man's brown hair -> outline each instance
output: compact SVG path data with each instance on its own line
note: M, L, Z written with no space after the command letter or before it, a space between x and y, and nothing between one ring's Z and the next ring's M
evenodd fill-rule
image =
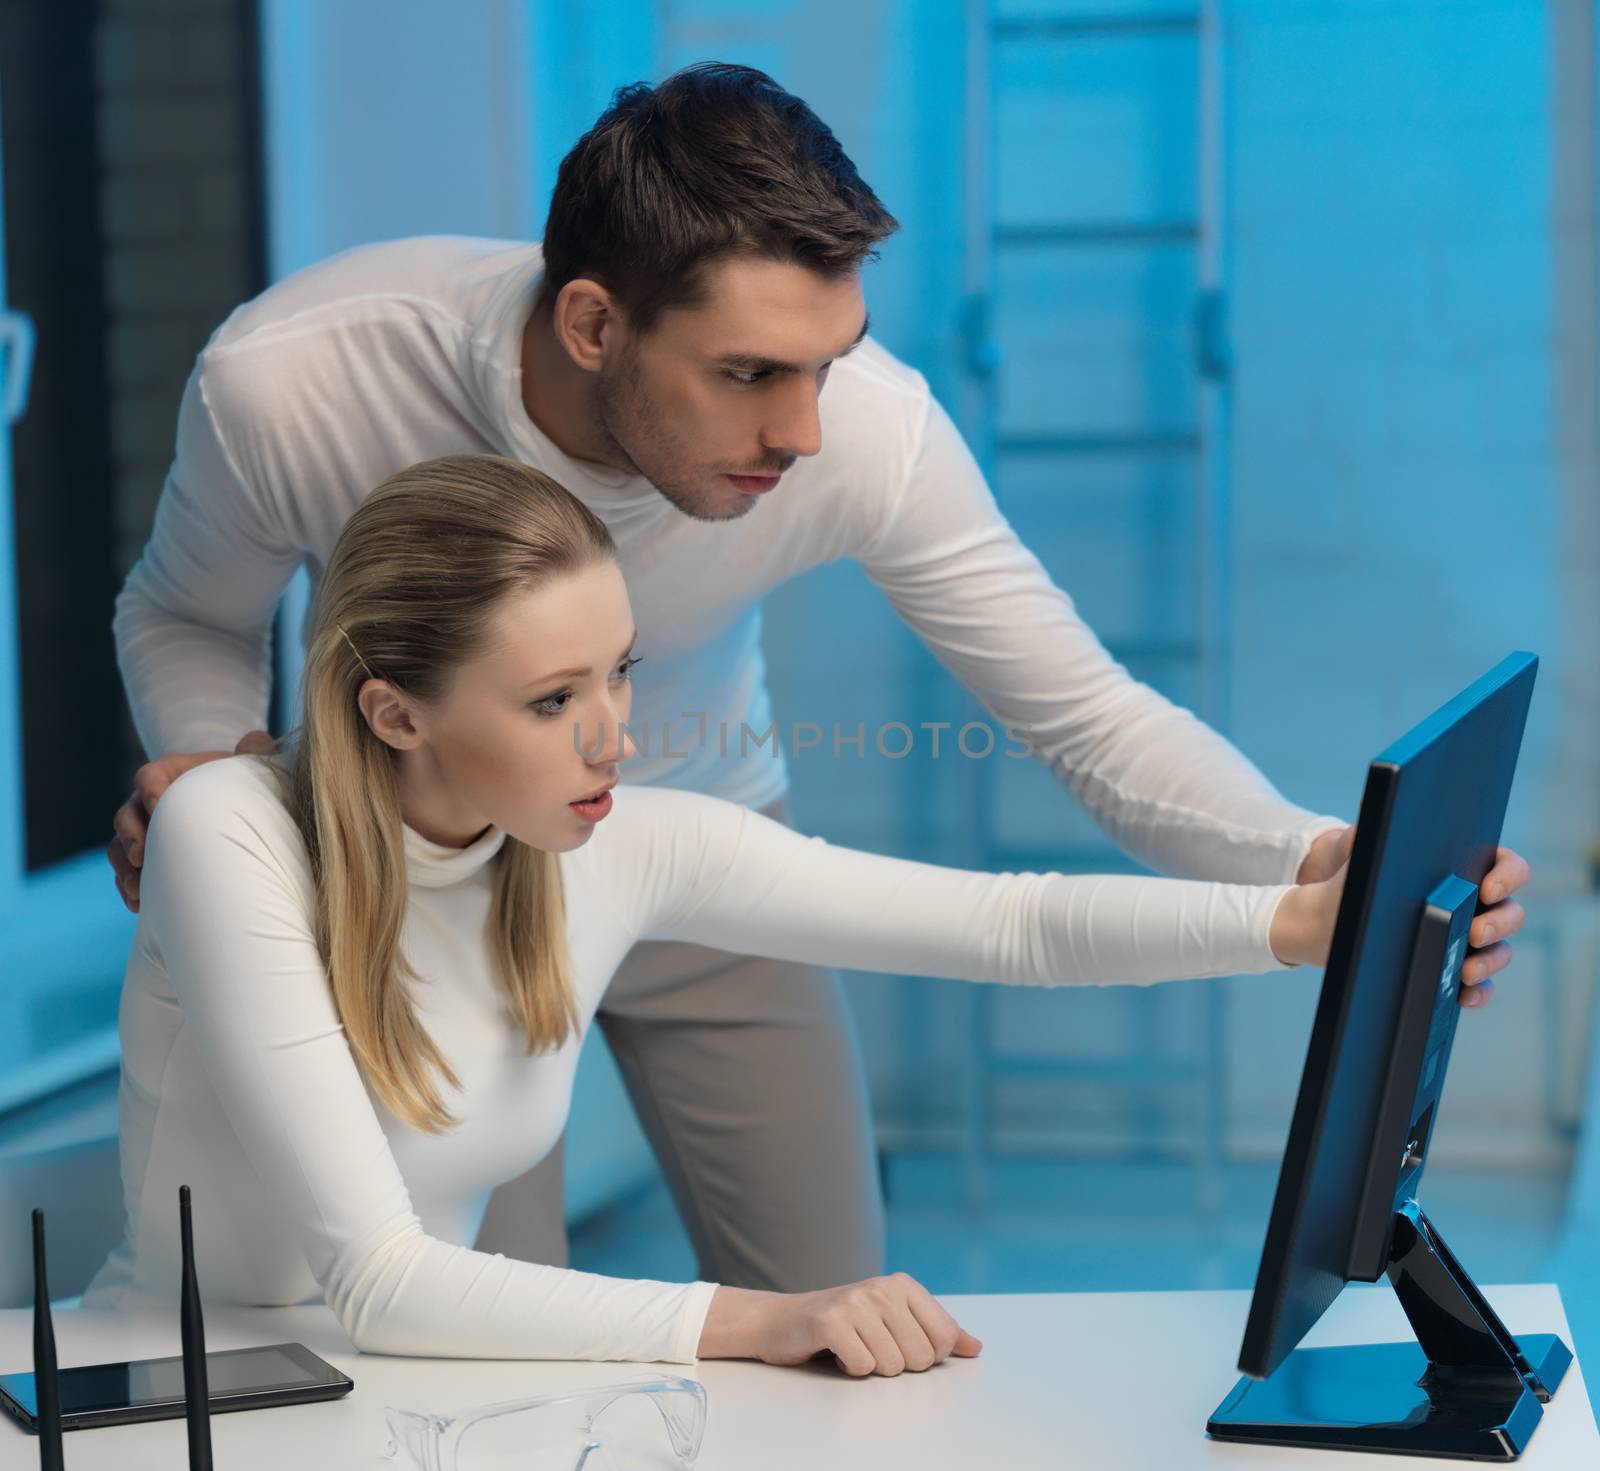
M877 256L873 246L900 227L855 169L831 131L806 105L758 69L709 60L684 68L654 87L642 81L616 90L611 105L561 161L543 239L545 273L537 308L547 312L566 283L583 276L597 280L619 300L633 332L647 333L665 310L702 304L705 267L726 256L745 255L797 264L827 277L845 276Z

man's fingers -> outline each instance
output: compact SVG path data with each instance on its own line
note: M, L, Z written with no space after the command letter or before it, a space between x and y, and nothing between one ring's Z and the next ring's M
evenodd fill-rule
M1485 980L1470 987L1464 987L1458 994L1459 1004L1466 1009L1478 1009L1487 1005L1495 990L1495 983L1491 980Z
M134 876L135 869L128 857L125 845L120 837L113 837L106 846L106 854L115 874L119 887L124 880Z
M975 1357L981 1352L982 1346L981 1341L972 1335L962 1330L952 1351L955 1356L964 1357Z
M1495 862L1479 889L1485 903L1495 903L1524 886L1530 877L1531 871L1526 860L1514 851L1501 846L1497 851Z
M108 842L106 849L107 856L114 870L115 881L119 896L126 908L137 914L139 907L139 874L129 860L120 838L115 837Z
M1470 954L1462 969L1463 987L1470 988L1478 986L1505 968L1512 956L1512 947L1503 941L1483 949L1475 950Z
M144 842L148 828L148 814L136 796L131 798L118 809L113 818L113 825L116 836L133 867L142 867Z
M177 777L194 766L227 753L211 752L167 756L144 764L134 774L134 792L113 816L114 838L106 851L117 874L118 889L126 906L134 912L138 911L139 871L143 863L150 820L160 798ZM245 737L241 745L255 735L266 736L262 731ZM127 863L120 861L116 849L120 850Z
M169 762L150 762L139 768L134 776L135 798L142 803L146 814L152 813L160 797L169 786L177 773L168 770Z
M1516 900L1504 900L1473 919L1469 932L1469 942L1475 948L1481 948L1498 939L1506 939L1520 931L1525 921L1525 910Z

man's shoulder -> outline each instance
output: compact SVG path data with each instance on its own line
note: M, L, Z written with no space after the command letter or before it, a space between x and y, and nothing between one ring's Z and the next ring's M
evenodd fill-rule
M828 532L832 555L851 552L878 529L889 506L905 482L925 436L933 396L924 375L870 337L834 365L819 402L822 425L822 448L804 472L819 492L836 496L840 523ZM793 510L817 526L815 500Z
M419 311L469 322L484 285L495 281L504 270L524 265L537 269L540 248L525 243L465 236L420 236L354 247L299 269L235 309L212 335L202 356L212 362L291 339L302 339L356 322L380 321L387 312L398 322L414 318Z
M377 425L387 422L398 394L424 405L430 394L450 407L475 398L493 378L490 361L505 350L506 311L543 266L538 245L458 236L434 235L354 248L296 272L236 309L210 338L197 361L190 389L205 406L246 481L258 488L274 484L280 522L293 520L288 506L346 466L366 490L391 469ZM294 475L282 474L285 454L296 460ZM317 461L313 473L302 456Z
M871 401L880 410L919 420L926 411L930 396L929 384L922 373L898 357L874 337L868 335L850 354L836 362L829 380L840 380L850 386L852 394Z

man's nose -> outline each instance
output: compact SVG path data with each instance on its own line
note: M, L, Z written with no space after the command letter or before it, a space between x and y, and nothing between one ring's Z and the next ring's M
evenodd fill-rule
M779 400L776 406L778 411L764 429L762 439L765 449L797 457L813 456L820 451L822 440L816 386L798 377Z

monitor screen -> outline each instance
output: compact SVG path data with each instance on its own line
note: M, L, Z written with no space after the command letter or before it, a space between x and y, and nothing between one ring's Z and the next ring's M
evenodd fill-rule
M1417 1189L1434 1125L1456 1016L1453 990L1442 1008L1437 985L1459 975L1460 948L1430 958L1418 947L1432 934L1424 919L1454 908L1457 939L1473 912L1476 889L1495 859L1538 661L1531 653L1510 656L1381 754L1370 766L1353 849L1241 1350L1239 1370L1258 1380L1274 1372L1350 1280L1376 1281L1386 1270L1397 1199Z

